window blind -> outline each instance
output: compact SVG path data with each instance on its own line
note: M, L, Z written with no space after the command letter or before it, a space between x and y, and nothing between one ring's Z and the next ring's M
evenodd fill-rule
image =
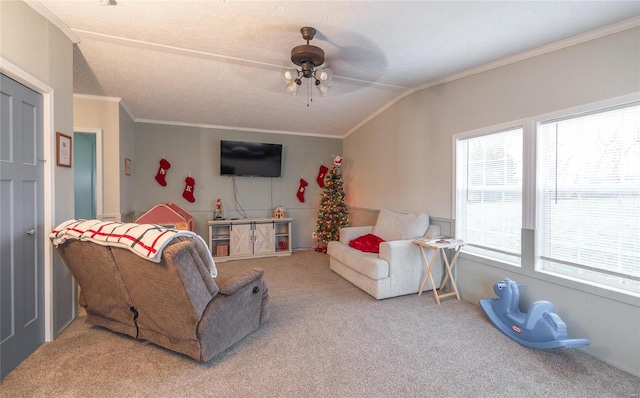
M640 279L640 104L635 103L541 123L537 127L537 237L538 252L542 269L629 290L639 289Z
M491 257L518 263L521 251L522 199L523 148L523 128L516 128L506 131L502 131L465 139L457 140L456 147L456 226L457 235L466 242L465 250Z

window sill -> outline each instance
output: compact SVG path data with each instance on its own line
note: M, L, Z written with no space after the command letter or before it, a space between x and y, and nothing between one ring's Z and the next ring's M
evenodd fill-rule
M593 285L588 282L545 271L536 271L531 267L515 265L472 253L466 252L460 252L459 259L465 260L481 264L486 266L503 270L563 287L612 300L640 308L640 298L632 293L624 292Z

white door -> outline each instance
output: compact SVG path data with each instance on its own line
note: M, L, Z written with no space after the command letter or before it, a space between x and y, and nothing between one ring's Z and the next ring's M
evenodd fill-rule
M230 256L249 255L253 254L253 243L252 224L231 224L230 243Z
M275 253L275 223L265 223L263 224L255 224L254 235L254 253L258 254Z
M43 151L43 100L42 95L1 74L0 95L0 307L0 380L4 377L44 342L44 252L44 195L43 182L44 178Z

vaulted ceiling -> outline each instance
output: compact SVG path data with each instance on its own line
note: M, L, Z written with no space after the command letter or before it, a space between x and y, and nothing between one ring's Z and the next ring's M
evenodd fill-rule
M74 94L121 98L125 107L136 120L270 132L342 137L397 99L415 90L465 74L553 43L618 23L637 26L640 5L638 1L268 1L159 1L115 0L47 1L38 3L65 24L81 40L74 48ZM313 26L318 32L310 44L320 47L326 52L326 64L334 73L330 95L322 97L304 81L296 97L289 95L280 76L281 69L293 67L290 57L291 48L306 43L299 32L302 26Z

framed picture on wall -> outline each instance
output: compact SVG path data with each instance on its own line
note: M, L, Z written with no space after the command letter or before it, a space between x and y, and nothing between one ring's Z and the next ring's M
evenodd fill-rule
M63 133L57 132L56 135L56 154L57 166L68 167L72 167L72 137Z
M124 166L125 174L127 175L131 175L132 173L132 160L127 158L125 158L124 161Z

